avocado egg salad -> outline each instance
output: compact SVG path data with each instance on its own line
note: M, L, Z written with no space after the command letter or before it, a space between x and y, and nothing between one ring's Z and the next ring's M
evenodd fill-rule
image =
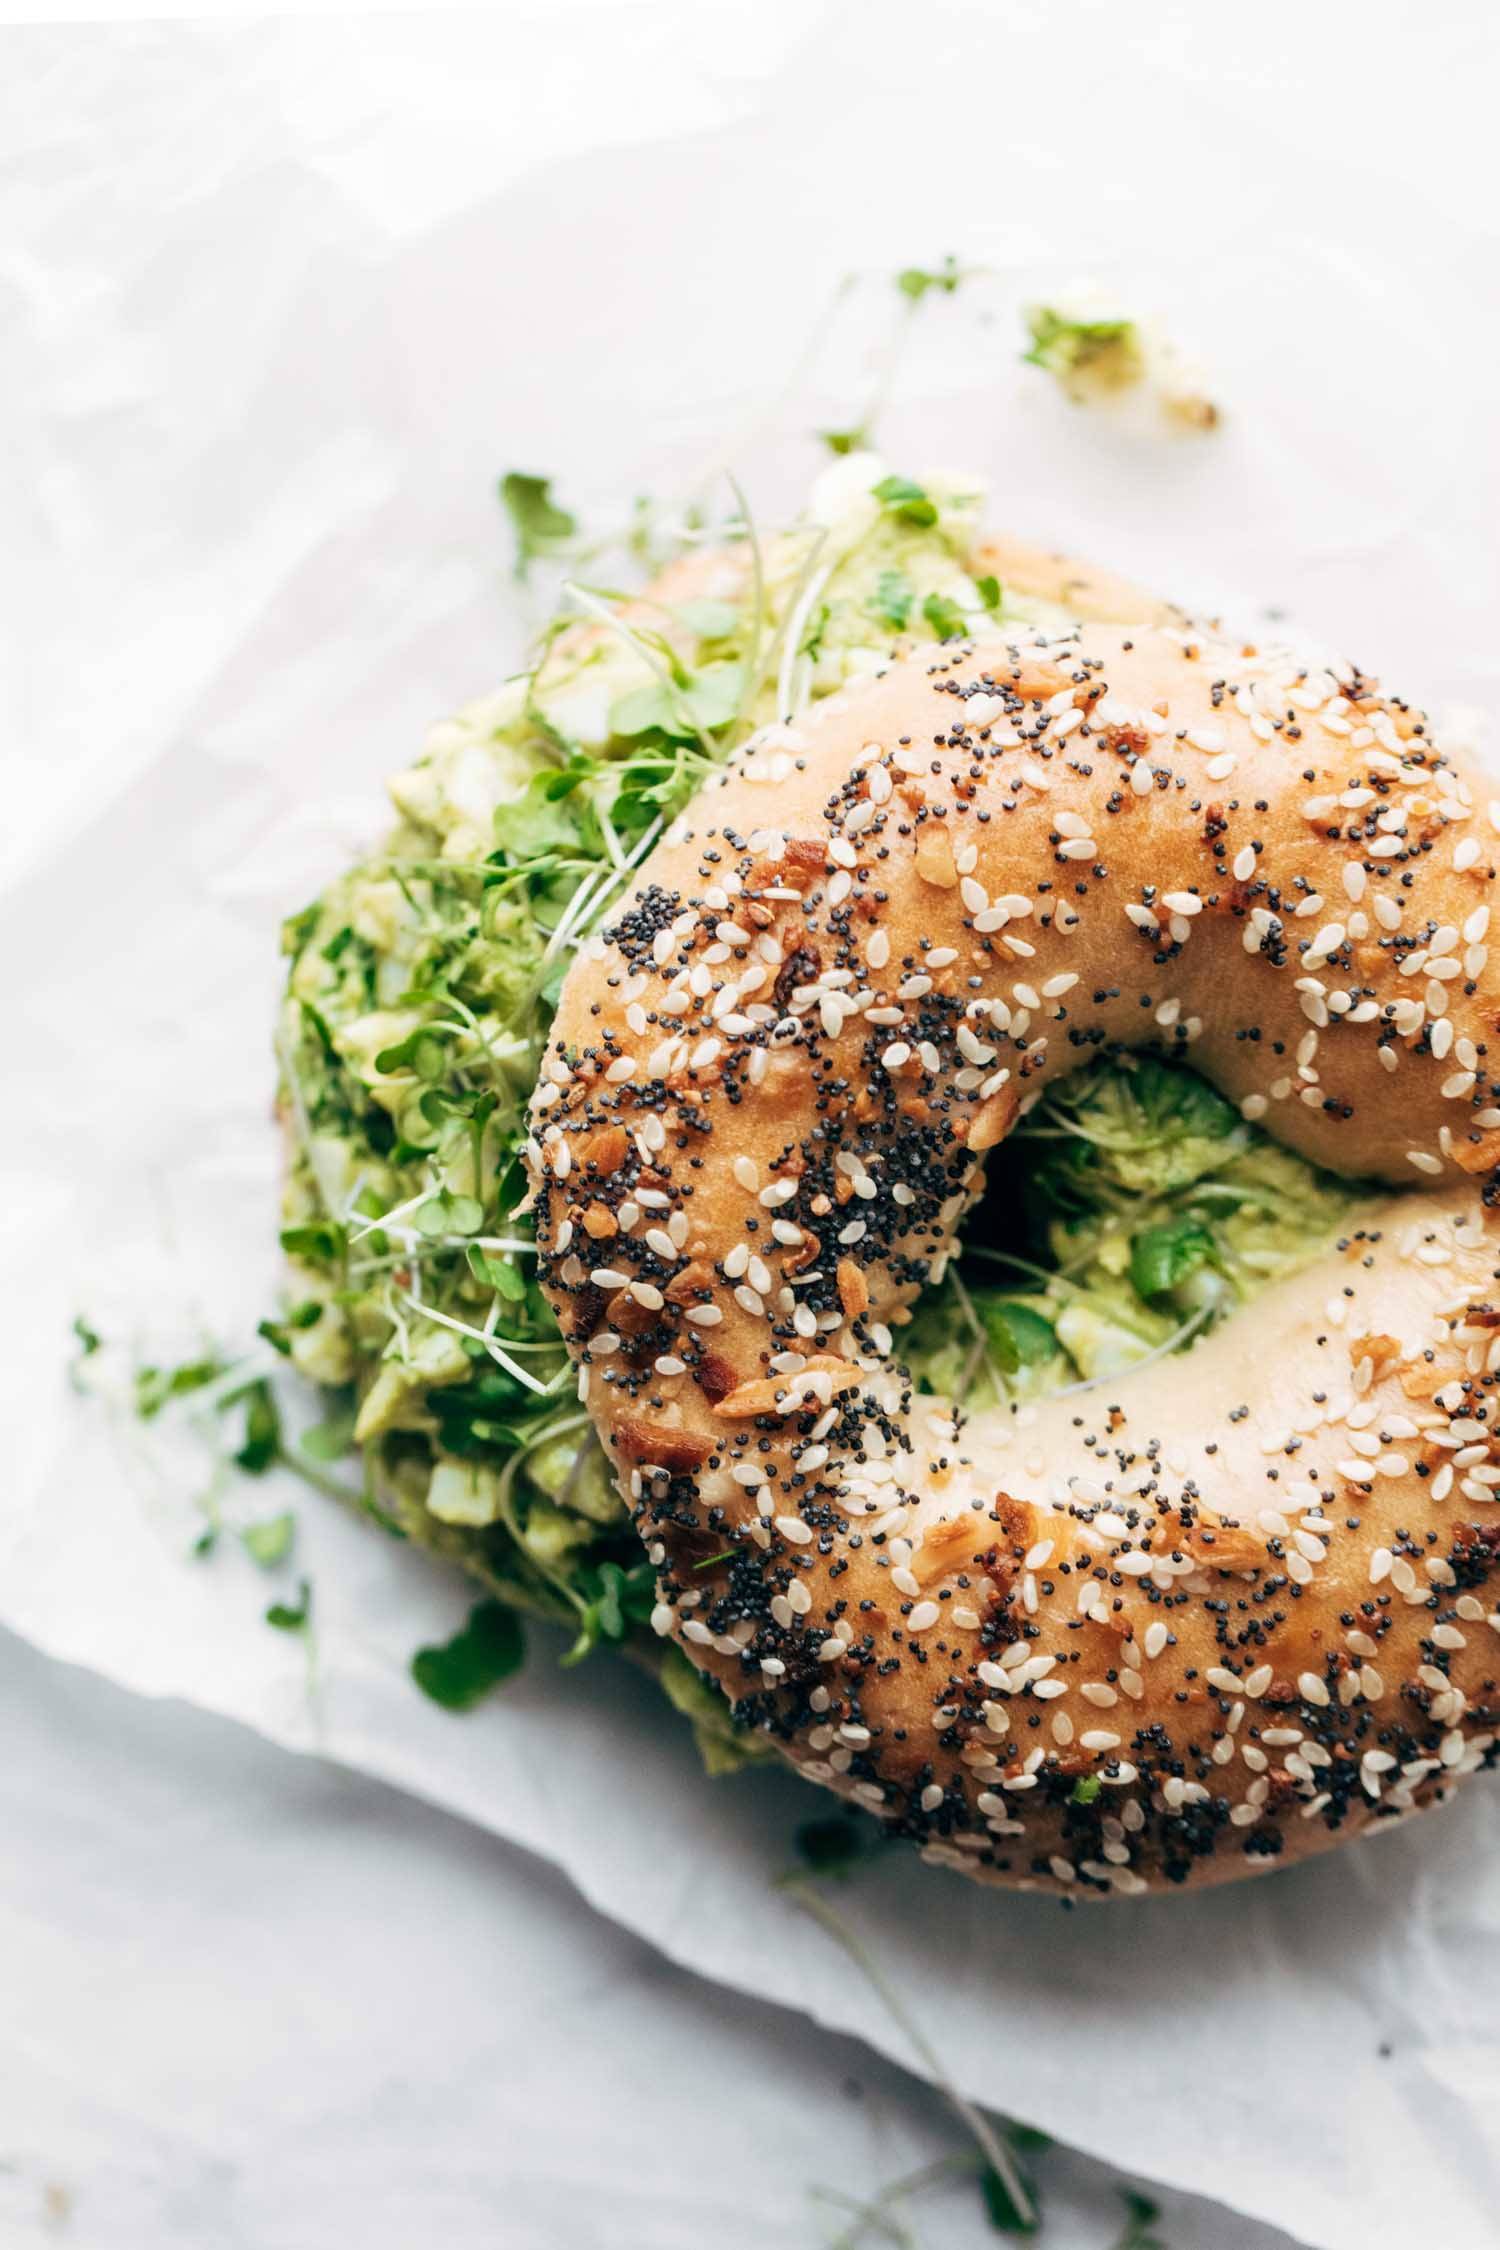
M985 573L978 538L983 494L972 480L910 480L855 452L824 473L797 523L763 538L746 519L684 533L646 595L568 585L566 618L543 633L531 668L434 729L418 761L389 784L397 819L385 842L285 925L288 980L277 1040L288 1156L281 1240L288 1260L287 1307L276 1337L300 1374L343 1395L364 1460L364 1504L388 1529L465 1569L500 1603L565 1624L574 1658L612 1642L648 1661L716 1771L755 1753L714 1691L650 1627L652 1575L580 1404L558 1324L536 1285L521 1158L527 1110L561 984L579 941L603 924L658 835L712 769L752 733L888 662L895 649L1013 619L1061 627L1066 613L1008 593ZM962 1257L917 1306L900 1344L917 1385L971 1405L1004 1406L1115 1376L1153 1354L1187 1345L1218 1317L1326 1246L1355 1200L1352 1190L1275 1146L1188 1069L1168 1062L1103 1060L1047 1093L992 1158L986 1198L970 1217ZM538 480L523 479L533 551L560 546L571 527Z

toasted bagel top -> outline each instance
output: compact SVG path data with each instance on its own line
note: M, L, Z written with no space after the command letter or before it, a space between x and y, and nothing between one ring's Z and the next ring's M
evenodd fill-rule
M658 1622L804 1770L976 1875L1101 1894L1253 1871L1412 1808L1491 1755L1500 1670L1491 1443L1497 1240L1485 1199L1500 1147L1488 923L1500 843L1481 782L1434 742L1423 718L1354 672L1326 673L1168 624L1096 625L922 649L750 744L676 822L568 978L533 1114L532 1165L545 1279L659 1576ZM1290 1148L1342 1173L1415 1189L1193 1352L1018 1416L963 1417L912 1391L899 1362L903 1311L949 1259L986 1155L1046 1083L1104 1050L1148 1046L1182 1056Z

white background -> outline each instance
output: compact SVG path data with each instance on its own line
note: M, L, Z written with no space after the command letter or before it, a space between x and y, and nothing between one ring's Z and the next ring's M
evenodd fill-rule
M515 650L492 480L510 465L552 470L595 511L673 479L775 403L842 274L869 276L741 462L771 512L816 464L806 431L858 408L892 268L954 251L992 276L914 327L889 437L903 463L976 462L992 475L996 519L1096 554L1186 597L1275 604L1434 703L1496 701L1494 41L1479 7L1197 9L554 5L494 15L8 32L0 84L0 319L5 337L0 722L7 786L0 952L19 969L7 1059L9 1495L0 1508L0 1616L43 1648L380 1772L513 1838L501 1845L351 1777L5 1647L1 2214L23 2242L63 2230L83 2245L524 2242L822 2241L808 2186L867 2187L957 2144L934 2097L844 2040L687 1976L584 1909L525 1842L676 1960L900 2046L869 1999L765 1888L805 1801L790 1783L705 1790L632 1681L535 1665L504 1703L461 1727L414 1705L403 1661L463 1600L353 1529L306 1509L298 1547L318 1582L326 1695L310 1714L297 1657L262 1627L253 1573L184 1567L186 1486L65 1398L56 1341L80 1305L127 1342L263 1309L273 1168L263 1036L276 976L271 930L378 817L376 787L439 711L502 674ZM889 1942L909 1911L938 1926L913 1998L965 2083L1103 2154L1047 2244L1107 2244L1110 2178L1136 2164L1330 2245L1487 2242L1496 2204L1493 1811L1474 1801L1418 1832L1205 1908L1151 1907L1074 1930L925 1877L859 1902ZM1167 315L1219 375L1227 420L1211 441L1123 436L1082 419L1015 363L1016 305L1085 271ZM1233 2221L1172 2205L1172 2250L1248 2243ZM973 2210L954 2201L930 2232L961 2242Z

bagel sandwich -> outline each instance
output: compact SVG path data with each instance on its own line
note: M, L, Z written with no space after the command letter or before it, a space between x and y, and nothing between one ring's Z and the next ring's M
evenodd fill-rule
M767 1748L968 1874L1090 1897L1256 1872L1429 1802L1492 1755L1495 1638L1486 1405L1494 1268L1485 1195L1499 1140L1483 1063L1489 820L1479 783L1363 676L1228 642L1117 580L980 534L978 492L843 460L792 531L762 542L744 528L672 561L633 603L587 603L525 677L441 729L393 788L398 830L288 928L292 966L282 1032L293 1357L318 1380L355 1386L374 1503L392 1527L464 1565L499 1595L652 1661L715 1765Z

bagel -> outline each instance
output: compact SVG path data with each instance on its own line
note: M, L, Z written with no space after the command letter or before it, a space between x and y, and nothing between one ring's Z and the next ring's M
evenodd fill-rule
M1105 582L1092 618L1067 631L1020 626L913 650L750 742L675 821L564 982L526 1145L542 1278L657 1580L654 1623L798 1769L968 1876L1083 1898L1215 1882L1285 1864L1433 1802L1495 1755L1500 1666L1495 1368L1500 1362L1496 988L1487 943L1500 807L1419 714L1352 669L1324 670L1173 621ZM902 1323L952 1259L988 1157L1047 1086L1097 1056L1145 1048L1183 1060L1291 1151L1373 1189L1337 1246L1192 1347L1069 1396L978 1411L916 1392L901 1362Z

